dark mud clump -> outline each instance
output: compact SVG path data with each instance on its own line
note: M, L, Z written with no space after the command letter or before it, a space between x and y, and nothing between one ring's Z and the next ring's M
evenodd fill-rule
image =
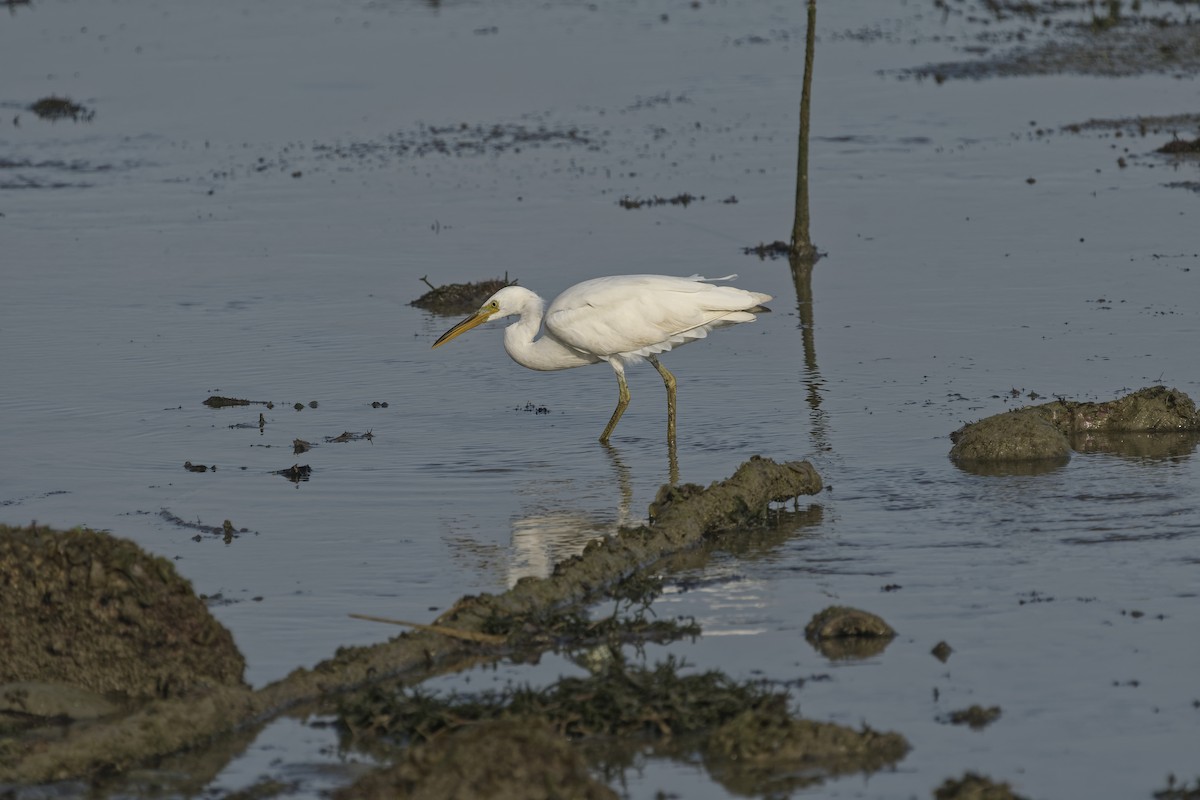
M953 648L944 641L939 641L937 645L931 650L931 654L941 662L946 663L953 651Z
M335 800L391 800L397 797L434 800L453 798L457 800L550 800L554 798L578 798L582 800L616 800L617 794L591 776L584 758L547 723L536 719L500 719L464 728L458 732L406 750L400 761L392 766L370 773L350 786L334 793Z
M435 287L423 278L430 290L409 304L440 315L458 315L465 314L478 310L486 300L502 288L517 282L509 281L507 275L503 279L497 278L471 283L454 283Z
M38 100L30 105L28 109L41 119L56 121L63 119L70 119L77 122L81 121L86 122L91 121L95 115L95 111L87 108L65 97L49 96Z
M1176 389L1156 386L1139 390L1117 400L1099 403L1061 400L999 414L967 425L951 434L953 445L950 456L962 466L983 462L1014 462L1043 460L1062 464L1071 456L1073 443L1079 448L1086 448L1090 437L1124 433L1154 433L1171 434L1200 430L1200 414L1191 398Z
M805 628L806 639L823 655L832 660L855 660L873 657L882 652L896 635L894 629L880 617L869 612L849 607L830 606L814 615Z
M998 706L985 708L976 704L964 709L953 711L940 720L949 724L958 725L967 725L973 730L981 730L1001 717L1002 709Z
M0 684L23 681L56 682L104 693L112 692L134 698L167 698L212 685L241 686L244 662L228 631L217 623L167 559L149 556L131 542L85 528L68 531L0 526L0 641L4 641L4 656L0 661Z
M984 776L969 772L960 779L948 779L934 791L934 800L1027 800L1021 795L1016 794L1006 782L997 783Z

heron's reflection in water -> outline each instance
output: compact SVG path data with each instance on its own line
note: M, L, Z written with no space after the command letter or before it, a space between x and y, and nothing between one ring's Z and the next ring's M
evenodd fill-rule
M507 568L507 585L511 586L524 577L547 577L558 562L582 552L588 542L596 538L613 534L621 527L631 523L630 517L633 492L630 470L619 457L616 448L606 442L603 446L613 468L620 497L615 520L605 515L574 510L552 510L515 519L512 523L512 546Z

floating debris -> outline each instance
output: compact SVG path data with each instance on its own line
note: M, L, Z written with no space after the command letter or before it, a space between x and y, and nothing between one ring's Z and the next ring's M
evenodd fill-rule
M183 466L187 470L191 472L200 473L206 472L210 470L214 471L218 468L214 465L211 467L200 464L194 464L188 460Z
M354 433L347 431L335 437L325 437L325 441L331 443L341 443L359 440L373 440L373 433L369 431L365 433Z
M309 451L313 445L309 442L301 439L293 439L293 448L294 454L299 454Z
M275 471L272 474L280 475L295 483L309 480L312 473L312 466L294 464L293 466L282 470Z

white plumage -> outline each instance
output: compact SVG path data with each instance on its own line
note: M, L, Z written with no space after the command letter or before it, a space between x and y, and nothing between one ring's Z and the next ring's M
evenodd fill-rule
M508 286L495 293L478 311L446 332L434 343L434 348L491 319L517 315L517 321L505 328L504 347L513 361L534 370L560 370L606 361L612 366L619 382L619 403L599 440L606 443L630 400L624 373L625 366L649 359L663 378L668 394L668 439L675 439L675 377L660 364L656 355L705 336L713 329L754 320L771 296L708 282L735 278L676 277L657 275L605 276L582 282L565 290L546 308L543 299L524 287Z

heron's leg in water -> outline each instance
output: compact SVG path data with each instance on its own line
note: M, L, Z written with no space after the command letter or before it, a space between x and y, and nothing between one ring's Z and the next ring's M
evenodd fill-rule
M602 443L607 443L611 434L624 412L630 401L630 395L624 373L623 366L617 361L610 362L617 377L619 385L619 399L618 404L612 415L599 440Z
M676 437L676 380L674 375L662 365L655 356L649 356L648 359L659 373L663 380L667 391L668 423L668 441L674 444Z

